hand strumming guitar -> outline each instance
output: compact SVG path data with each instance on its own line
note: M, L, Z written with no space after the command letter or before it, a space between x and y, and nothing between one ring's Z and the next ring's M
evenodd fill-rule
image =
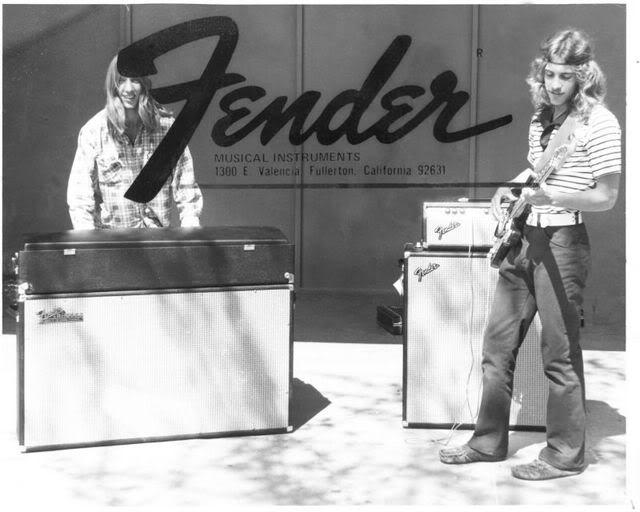
M503 211L501 205L504 202L514 202L517 198L513 193L511 189L507 187L501 187L496 190L494 195L491 200L491 212L496 220L501 220L503 215Z
M552 204L552 198L550 193L545 182L538 187L534 188L523 188L522 193L522 198L528 203L534 206L547 206Z
M491 200L491 210L492 214L496 220L501 220L503 216L503 211L500 203L507 202L511 203L516 200L517 196L513 192L511 188L507 187L499 187L496 191ZM524 184L532 174L532 169L526 169L511 181L515 184Z

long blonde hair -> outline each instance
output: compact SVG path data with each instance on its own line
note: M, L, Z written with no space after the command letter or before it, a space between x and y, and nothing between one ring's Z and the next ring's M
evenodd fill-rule
M109 128L120 134L124 133L125 127L125 110L121 100L118 94L118 86L122 77L117 68L117 54L112 60L108 67L105 81L106 103L106 112L108 120ZM158 127L161 117L171 116L171 113L160 104L149 94L152 87L151 80L147 77L138 77L141 84L141 91L137 108L138 114L143 125L147 130L152 132Z
M604 103L604 99L606 95L606 78L598 64L593 58L592 44L587 35L577 29L567 28L556 33L544 41L540 48L540 54L532 61L529 74L526 80L529 86L533 105L539 111L551 105L544 82L544 73L546 65L551 62L557 64L570 65L573 69L577 82L576 92L570 100L570 106L583 118L587 118L595 105Z

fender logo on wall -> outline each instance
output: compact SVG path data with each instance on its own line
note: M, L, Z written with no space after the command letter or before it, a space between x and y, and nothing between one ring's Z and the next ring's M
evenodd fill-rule
M386 113L377 121L360 132L359 124L363 115L397 68L411 45L411 36L401 34L393 40L358 89L348 89L332 98L315 121L305 129L308 117L322 95L317 91L306 91L289 104L287 96L278 96L260 112L254 113L248 108L235 106L242 100L257 101L268 94L262 87L246 85L230 91L219 100L219 107L226 114L216 121L211 132L212 142L223 147L232 146L262 125L259 142L265 146L286 124L291 123L288 140L294 145L300 145L314 133L321 145L331 145L344 136L350 144L357 145L374 137L382 144L390 144L400 140L441 108L433 128L433 136L438 142L451 143L469 138L511 123L512 116L508 115L454 132L448 132L448 125L469 99L469 93L456 90L458 79L452 71L443 71L431 81L430 90L433 98L402 125L390 130L391 125L413 113L413 107L400 99L415 99L425 95L426 89L419 85L403 85L385 93L379 101ZM172 126L125 195L129 199L139 202L148 202L159 192L172 171L218 90L246 81L244 76L226 71L238 42L238 27L231 18L215 16L188 21L152 34L130 45L118 53L118 70L122 75L130 77L154 75L158 72L153 62L157 57L186 44L209 36L219 36L218 42L200 78L194 81L153 89L153 95L161 104L187 100ZM346 120L336 128L329 127L337 112L349 105L352 109Z

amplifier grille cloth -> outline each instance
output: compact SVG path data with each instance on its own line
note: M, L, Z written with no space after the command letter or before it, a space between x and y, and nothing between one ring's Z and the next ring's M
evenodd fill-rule
M288 425L290 342L290 293L288 288L108 296L34 299L25 301L25 349L24 362L25 446L84 443L133 438L194 435L208 433L284 428ZM61 307L67 314L82 313L83 322L39 323L38 311L50 311Z
M434 256L430 252L420 256L410 256L407 263L408 289L407 295L406 400L406 423L440 424L475 423L481 397L482 379L481 361L483 333L489 313L498 276L497 270L490 267L486 258L464 253L454 256ZM546 423L546 401L548 386L544 375L540 351L540 325L537 314L519 352L514 379L514 388L510 421L511 425L540 427ZM418 268L425 269L431 265L438 268L420 278L415 273Z

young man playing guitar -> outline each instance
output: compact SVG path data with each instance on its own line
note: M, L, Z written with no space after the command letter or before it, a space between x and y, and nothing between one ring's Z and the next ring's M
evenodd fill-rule
M532 186L522 188L520 201L526 204L522 219L513 219L521 229L521 239L512 245L499 263L499 277L492 309L484 336L483 355L483 393L474 433L466 445L440 450L440 461L449 464L504 460L507 456L509 418L513 385L513 374L518 350L537 311L542 325L541 341L544 370L549 382L547 417L547 444L534 462L512 467L513 477L529 480L541 480L580 474L585 468L585 429L586 419L583 363L579 337L579 310L590 265L590 246L581 211L606 211L616 203L621 168L620 129L615 116L604 106L605 78L593 57L590 42L584 33L569 28L552 35L541 45L541 53L532 63L528 81L535 110L529 129L529 161L534 167L523 172L512 181ZM493 215L500 220L502 202L518 200L510 188L498 188L492 200ZM563 149L562 158L552 153L553 147ZM552 161L551 167L538 164L544 159ZM560 128L568 118L570 130Z

